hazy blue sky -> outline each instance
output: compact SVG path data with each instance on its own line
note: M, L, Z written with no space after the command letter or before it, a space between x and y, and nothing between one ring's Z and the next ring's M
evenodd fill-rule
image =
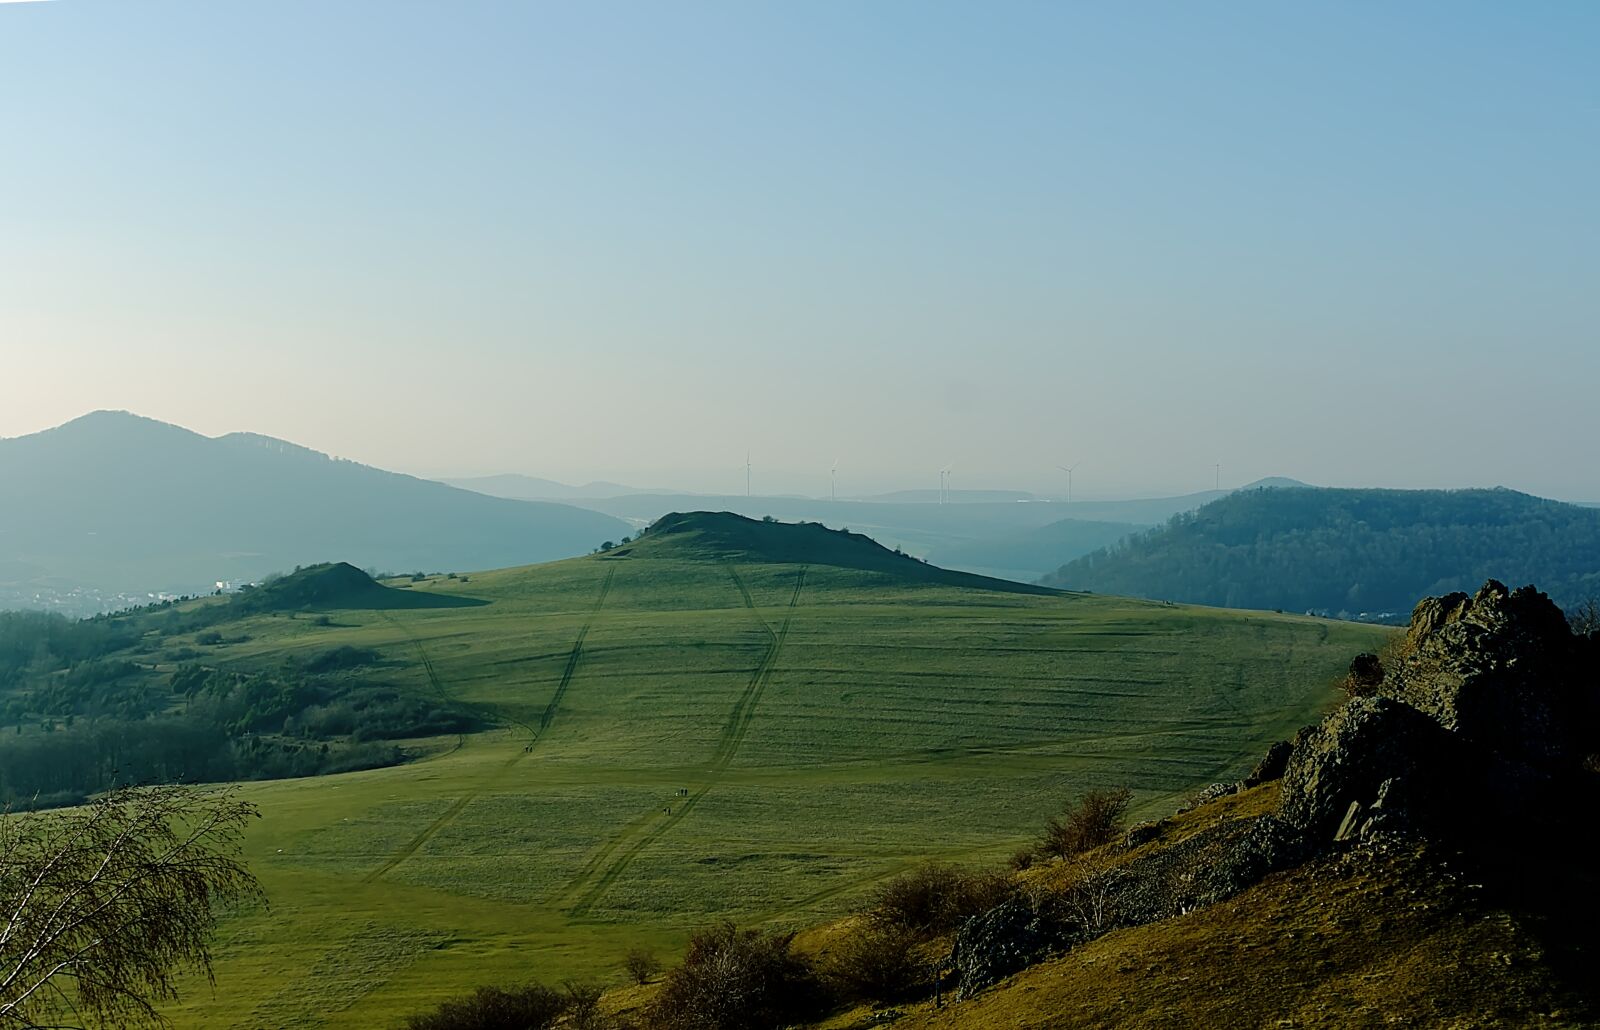
M1207 488L1218 459L1227 483L1278 473L1332 485L1508 485L1561 497L1600 498L1600 339L1600 3L1507 3L601 3L54 0L0 5L0 436L25 434L99 407L126 408L213 434L247 428L387 467L434 474L499 471L739 490L748 446L759 490L823 493L836 456L842 489L937 483L937 466L953 464L956 485L1059 488L1058 462L1081 459L1080 494Z

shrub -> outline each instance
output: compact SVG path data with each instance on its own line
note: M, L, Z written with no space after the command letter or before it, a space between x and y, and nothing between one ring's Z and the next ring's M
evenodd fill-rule
M1061 815L1048 822L1037 849L1041 856L1065 858L1085 852L1115 840L1122 831L1127 807L1132 798L1132 792L1125 787L1084 792L1075 803L1069 803Z
M1036 857L1036 851L1031 847L1023 847L1014 852L1008 861L1009 867L1015 871L1023 871L1032 867Z
M1382 684L1385 677L1384 666L1378 655L1370 653L1358 654L1352 661L1343 684L1344 689L1353 697L1365 696L1375 693Z
M641 985L648 983L660 970L660 963L653 953L641 947L637 947L630 950L624 958L624 968L634 982Z
M927 979L928 969L915 952L920 936L906 927L864 919L834 946L822 963L821 975L838 996L845 1000L890 1003L911 997Z
M940 862L930 862L890 880L878 889L870 915L876 922L926 935L934 935L954 929L968 918L993 908L1014 892L1008 879L997 873L976 872Z
M682 965L667 974L661 990L646 1012L646 1024L658 1030L772 1030L801 1021L819 1009L820 991L814 976L805 963L791 952L792 935L739 930L729 921L701 931L691 938Z
M570 999L567 994L536 983L514 988L481 987L467 997L445 1001L435 1011L409 1017L404 1030L542 1030L551 1026L568 1008Z
M577 1030L604 1030L606 1022L600 1010L600 1000L604 990L596 985L568 980L564 985L566 996L566 1019L564 1026Z

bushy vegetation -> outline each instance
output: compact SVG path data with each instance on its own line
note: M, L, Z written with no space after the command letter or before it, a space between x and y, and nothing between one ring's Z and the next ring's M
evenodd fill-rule
M0 804L29 808L76 803L88 795L117 785L170 782L204 782L307 776L394 764L405 756L392 740L470 731L480 724L470 712L435 699L410 696L372 676L381 656L369 649L343 645L251 672L224 671L191 661L170 673L158 671L146 654L174 625L192 626L190 611L163 607L81 621L34 613L0 613L0 727L5 727L5 746L0 748ZM221 644L222 633L208 629L197 636Z
M637 947L630 950L624 958L624 968L630 978L637 984L642 985L647 983L661 971L661 963L654 953L644 948Z
M1107 844L1116 839L1123 830L1127 808L1133 794L1126 788L1089 790L1066 806L1062 813L1048 821L1036 849L1041 857L1068 858Z
M988 910L1007 898L1014 890L1008 878L996 872L970 870L941 862L929 862L887 881L876 893L868 915L876 923L922 935L934 935L955 929L968 918Z
M536 983L512 988L482 987L466 997L445 1001L434 1011L409 1017L404 1030L545 1030L568 1011L569 995L561 991Z
M819 973L834 995L845 1002L894 1003L914 995L931 981L931 967L918 953L925 936L905 927L867 919L859 922L844 933L820 964Z
M809 965L792 952L792 935L739 929L727 921L693 935L681 965L668 973L660 991L645 1012L650 1030L775 1030L815 1014L823 1005L822 989Z
M1065 565L1044 582L1065 588L1220 606L1339 613L1408 613L1420 597L1475 589L1490 577L1512 584L1536 582L1559 604L1570 610L1600 592L1600 511L1504 490L1421 491L1272 488L1239 492L1174 518L1166 525Z

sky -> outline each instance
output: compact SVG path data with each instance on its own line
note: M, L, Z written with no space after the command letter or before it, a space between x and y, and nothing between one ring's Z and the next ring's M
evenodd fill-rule
M31 433L98 408L127 409L210 434L257 431L386 468L431 475L524 474L742 493L748 451L756 492L824 494L836 460L841 494L912 486L1005 487L1061 493L1071 463L1079 498L1199 490L1281 474L1324 485L1434 487L1502 485L1568 499L1600 499L1600 188L1600 3L1399 3L956 3L837 0L647 3L55 0L0 7L0 437Z

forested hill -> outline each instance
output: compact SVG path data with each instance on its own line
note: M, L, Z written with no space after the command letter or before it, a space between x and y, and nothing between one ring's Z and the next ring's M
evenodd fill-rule
M1417 491L1304 488L1245 490L1175 517L1166 525L1069 563L1044 579L1045 584L1064 588L1231 607L1359 613L1408 612L1417 597L1470 589L1490 578L1516 584L1536 582L1563 608L1600 594L1600 511L1505 490Z

